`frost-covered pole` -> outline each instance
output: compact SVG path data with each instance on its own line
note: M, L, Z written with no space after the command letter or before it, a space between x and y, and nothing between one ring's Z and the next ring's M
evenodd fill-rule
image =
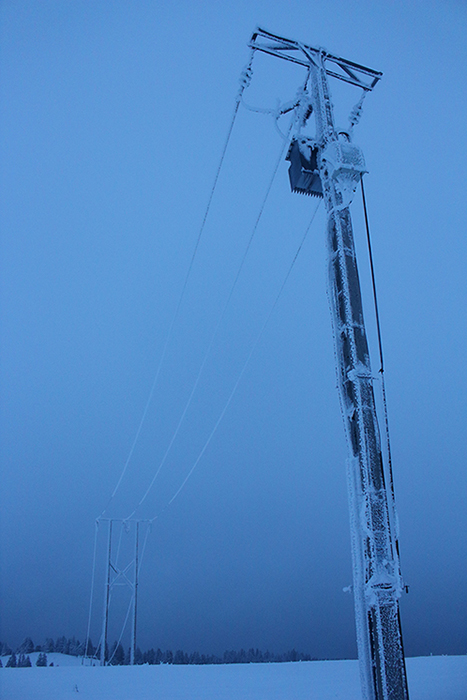
M136 647L137 614L138 573L139 564L138 562L139 556L139 521L136 521L135 544L134 574L133 595L133 615L130 652L130 664L135 665Z
M402 587L395 533L391 532L390 503L385 482L379 432L373 388L373 378L364 323L362 302L349 206L354 190L364 171L364 161L360 150L349 141L348 135L338 135L335 127L323 55L319 53L310 64L311 101L316 118L319 174L328 217L329 296L333 325L339 391L349 451L348 478L353 564L354 591L358 647L363 695L366 700L405 700L408 696L399 613L399 599Z
M329 296L333 325L339 392L349 452L347 465L351 529L355 611L363 700L409 700L399 613L399 599L402 590L392 492L386 488L379 430L373 388L373 378L364 323L362 302L349 205L365 168L362 152L350 141L350 133L337 133L328 84L328 75L361 88L365 93L371 91L381 77L381 73L321 50L257 29L249 43L252 48L305 67L308 71L308 90L303 92L297 107L298 127L287 155L291 163L289 172L293 191L324 197L328 220L327 233L329 260ZM316 124L316 138L301 136L301 129L313 112ZM352 118L354 124L362 102Z
M112 520L109 521L107 556L107 569L105 589L104 600L103 623L103 628L101 640L100 661L101 666L105 666L106 659L108 624L109 614L110 591L111 585L110 581L111 573L111 558L112 536Z

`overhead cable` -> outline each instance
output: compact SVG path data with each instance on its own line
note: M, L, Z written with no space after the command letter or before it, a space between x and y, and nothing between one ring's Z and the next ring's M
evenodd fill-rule
M321 201L319 200L304 234L276 297L260 330L253 344L226 402L201 451L178 489L158 515L154 516L150 521L153 522L160 517L167 507L173 503L183 489L199 463L221 422L235 394L239 384L248 366L252 356L263 335L273 313L277 305L297 259L300 253L318 211Z
M204 445L193 465L179 488L169 501L167 505L171 505L180 493L193 473L211 441L221 422L237 390L239 384L248 366L252 356L257 346L260 341L272 315L282 294L284 288L303 245L313 222L321 202L321 200L319 200L310 222L289 268L279 291L272 306L254 343L240 372L223 409Z
M366 232L367 248L371 274L373 297L376 321L378 344L379 349L380 367L379 371L380 377L381 397L383 408L388 468L392 504L395 518L395 496L393 476L392 455L389 427L389 422L386 396L383 351L378 302L376 288L376 282L374 268L370 230L368 212L365 191L362 176L361 183L361 190ZM396 548L398 553L398 540L396 531Z
M128 620L132 605L134 601L134 592L130 599L127 610L126 615L122 627L118 640L115 644L112 654L108 660L106 665L111 665L111 661L112 661L114 657L118 647L121 642Z
M288 139L281 147L279 155L277 159L257 216L253 228L227 299L210 340L199 369L193 386L178 423L162 459L146 491L141 499L134 509L129 515L127 519L131 519L135 514L139 507L143 504L150 492L161 470L176 439L183 421L190 406L198 385L209 355L228 308L255 235L276 176L279 166L283 159L284 153L288 143ZM288 132L288 138L293 126L293 120L291 120Z
M159 362L143 412L131 447L118 481L105 507L99 517L103 516L108 509L120 486L131 460L151 403L165 357L174 326L179 314L200 242L210 210L213 198L217 185L240 105L244 89L248 86L251 80L254 51L252 49L249 62L241 74L240 81L240 87L236 97L234 109L211 190L202 221L177 305L168 330Z

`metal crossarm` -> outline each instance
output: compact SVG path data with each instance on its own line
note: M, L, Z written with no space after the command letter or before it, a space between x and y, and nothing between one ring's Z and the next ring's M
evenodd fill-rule
M361 88L367 91L371 91L382 77L382 73L348 60L334 55L321 48L311 47L294 40L290 40L273 34L257 27L251 38L249 45L252 49L260 51L306 67L312 63L316 65L317 60L319 56L323 56L326 74L333 77ZM332 68L327 65L332 63ZM340 69L338 73L335 68Z

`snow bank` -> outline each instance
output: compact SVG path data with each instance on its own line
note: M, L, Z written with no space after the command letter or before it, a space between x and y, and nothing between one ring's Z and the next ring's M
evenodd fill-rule
M58 666L43 668L0 669L0 693L2 700L106 700L153 700L158 697L167 700L291 700L311 700L360 700L358 665L356 661L315 661L310 662L259 664L240 664L208 666L178 666L172 665L121 667ZM410 700L467 700L467 656L457 657L434 657L407 659Z

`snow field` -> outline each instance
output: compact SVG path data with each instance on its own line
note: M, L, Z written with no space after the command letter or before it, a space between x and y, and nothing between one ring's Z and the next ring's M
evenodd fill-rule
M361 700L357 661L321 661L286 663L214 665L209 666L173 665L122 667L93 667L78 665L66 665L69 657L50 654L60 658L54 659L55 667L41 668L0 669L0 697L5 700L129 700ZM467 700L467 656L447 657L424 657L407 659L410 700ZM75 657L71 657L75 664L81 661Z

